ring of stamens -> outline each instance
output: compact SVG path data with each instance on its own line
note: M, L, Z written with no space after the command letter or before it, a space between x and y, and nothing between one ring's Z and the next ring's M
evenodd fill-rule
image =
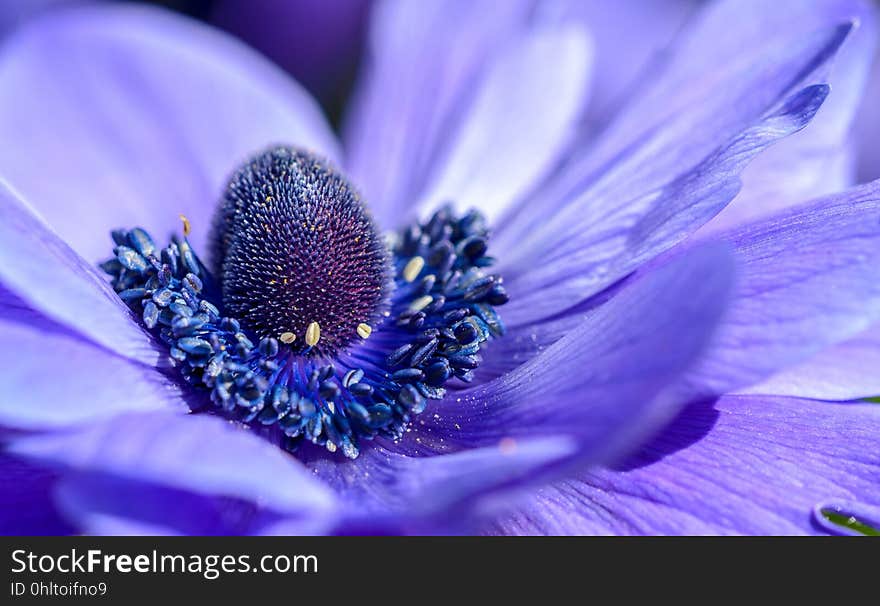
M494 260L486 255L489 236L481 214L471 212L459 217L448 206L437 211L427 222L414 224L396 236L390 252L395 277L387 311L372 325L363 322L354 329L359 341L334 355L306 355L285 345L301 340L310 348L320 341L323 327L313 321L300 336L293 333L259 337L236 318L224 314L220 287L185 238L174 237L171 244L160 250L144 229L112 232L115 257L102 264L119 296L141 317L146 327L168 346L170 359L186 382L210 393L210 402L217 411L248 424L276 428L286 449L294 450L305 440L355 459L363 441L379 436L399 440L413 416L424 411L428 400L444 398L449 381L470 382L481 361L480 350L491 338L503 335L504 327L494 308L508 301L501 278L485 272Z

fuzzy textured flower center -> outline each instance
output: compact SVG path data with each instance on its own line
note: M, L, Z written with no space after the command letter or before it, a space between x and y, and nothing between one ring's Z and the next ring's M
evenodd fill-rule
M380 308L387 297L391 264L383 240L356 191L340 173L320 159L301 149L275 146L253 158L232 176L214 221L214 264L221 281L223 307L227 312L260 337L273 337L296 352L327 356L337 353L375 324Z

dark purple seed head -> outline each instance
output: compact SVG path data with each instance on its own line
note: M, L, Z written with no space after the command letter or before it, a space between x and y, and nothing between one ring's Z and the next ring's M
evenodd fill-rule
M320 337L309 352L331 357L358 337L357 327L362 323L376 325L389 287L391 271L388 253L381 235L357 193L340 172L311 153L291 147L273 147L253 158L232 176L214 221L213 261L221 282L224 313L235 317L261 338L273 337L295 351L304 351L317 334L312 330L306 338L308 328L316 322Z

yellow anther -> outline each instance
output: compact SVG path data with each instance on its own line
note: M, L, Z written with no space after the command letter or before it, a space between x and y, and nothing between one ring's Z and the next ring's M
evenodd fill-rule
M367 339L371 335L372 329L368 324L364 323L360 323L356 329L358 335L363 339Z
M410 308L411 310L416 312L421 310L428 306L433 301L433 297L426 295L416 299L411 303Z
M320 337L320 327L318 323L313 321L308 326L306 330L305 337L306 344L310 347L314 347L319 341Z
M190 235L191 231L191 226L190 222L186 216L182 214L179 214L179 217L182 222L183 226L183 232L184 236Z
M296 335L292 332L286 332L281 334L279 338L282 343L289 344L295 341Z
M405 266L402 272L402 276L406 282L413 282L422 270L425 263L424 259L420 256L415 256L410 259Z

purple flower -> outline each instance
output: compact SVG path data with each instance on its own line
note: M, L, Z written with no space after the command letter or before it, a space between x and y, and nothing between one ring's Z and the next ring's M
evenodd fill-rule
M858 399L877 395L876 344L867 336L880 317L880 182L847 190L846 137L873 51L875 29L871 7L851 1L767 2L717 2L703 9L618 104L588 119L588 81L603 46L594 47L579 20L531 2L379 3L372 14L367 64L340 145L307 95L284 74L223 33L156 10L126 6L87 9L47 18L10 39L0 54L0 178L0 322L5 337L0 414L6 448L1 464L17 483L2 493L6 532L183 533L543 532L548 533L842 533L877 526L880 408ZM347 280L321 283L327 249ZM372 229L403 230L384 256ZM180 213L193 231L166 249L166 237L181 232ZM96 268L113 252L112 283ZM296 439L293 455L277 445L279 434ZM468 208L487 215L491 233ZM368 281L388 269L388 284ZM292 297L286 306L265 293Z

